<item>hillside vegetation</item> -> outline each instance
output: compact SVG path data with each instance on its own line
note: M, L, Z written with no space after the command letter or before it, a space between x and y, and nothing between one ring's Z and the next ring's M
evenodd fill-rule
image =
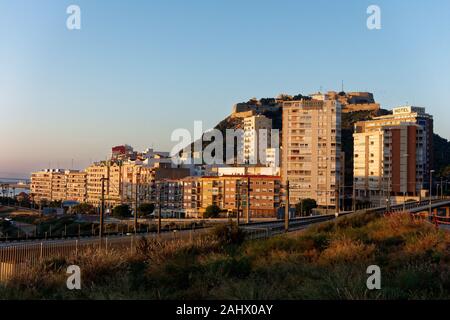
M321 224L296 234L284 235L265 240L243 242L238 232L225 232L220 230L204 239L179 246L141 240L136 254L114 251L104 254L94 251L74 259L50 259L40 266L0 287L0 298L17 299L227 299L445 299L450 298L450 235L425 222L415 220L408 214L385 216L373 214L360 214ZM82 289L73 291L66 290L66 266L76 264L81 267ZM381 268L381 290L368 290L366 286L366 267L376 264Z

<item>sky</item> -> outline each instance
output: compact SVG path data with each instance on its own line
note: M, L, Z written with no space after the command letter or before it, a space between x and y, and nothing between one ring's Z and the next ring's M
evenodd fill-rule
M310 94L320 89L340 91L342 80L346 91L370 91L385 109L406 104L422 106L435 117L435 132L448 139L450 135L449 117L450 59L450 1L310 0L141 0L126 1L104 0L26 0L0 0L0 177L28 177L29 173L46 167L83 168L93 161L106 159L112 146L127 143L140 150L150 147L169 151L178 142L169 140L173 130L183 127L193 132L194 120L202 120L205 131L230 114L233 104L253 98L273 97L281 93L294 94ZM77 4L81 10L81 30L69 30L66 26L67 6ZM379 5L381 12L381 30L369 30L366 25L368 5Z

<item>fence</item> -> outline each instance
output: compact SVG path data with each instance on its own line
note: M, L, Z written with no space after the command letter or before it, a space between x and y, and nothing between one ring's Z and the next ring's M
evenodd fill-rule
M0 247L0 281L8 280L12 276L25 270L25 268L37 265L46 259L50 258L59 257L71 258L93 249L110 250L129 250L134 251L139 240L143 237L147 239L156 239L160 241L188 241L200 235L205 234L206 229L197 229L197 230L165 232L160 234L154 233L150 233L141 235L119 236L106 237L101 240L98 238L86 238L63 240L50 240L38 242L23 242L2 244Z

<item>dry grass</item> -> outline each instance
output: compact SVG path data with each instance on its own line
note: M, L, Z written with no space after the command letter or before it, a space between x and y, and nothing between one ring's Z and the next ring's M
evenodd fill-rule
M153 240L140 241L132 255L130 251L110 251L106 253L93 250L73 259L51 259L28 273L16 278L0 289L0 298L75 299L432 299L450 299L450 234L438 230L424 222L414 220L407 214L384 216L367 214L346 217L310 228L294 237L280 236L266 240L246 242L240 245L230 243L226 245L215 236L207 236L193 242L177 243L163 243ZM82 290L74 292L66 289L65 284L66 277L65 269L68 264L78 264L82 271ZM372 264L380 265L382 273L382 290L370 291L366 288L366 267Z

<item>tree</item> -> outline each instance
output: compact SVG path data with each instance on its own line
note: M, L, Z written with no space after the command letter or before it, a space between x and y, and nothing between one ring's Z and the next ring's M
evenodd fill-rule
M93 205L86 203L81 203L74 206L70 209L70 212L74 214L95 214L96 212L96 211Z
M204 217L207 218L215 218L219 216L219 214L221 211L220 207L216 205L209 205L205 210Z
M120 205L119 205L113 208L112 215L117 218L124 218L131 217L131 211L128 205L124 204Z
M153 213L154 209L155 209L155 205L152 203L143 203L139 206L138 211L138 216L141 217L148 216Z
M317 204L315 200L310 198L305 198L307 199L304 199L295 205L296 214L302 216L300 215L306 216L304 215L309 215L312 213L312 209L316 208L317 206Z

